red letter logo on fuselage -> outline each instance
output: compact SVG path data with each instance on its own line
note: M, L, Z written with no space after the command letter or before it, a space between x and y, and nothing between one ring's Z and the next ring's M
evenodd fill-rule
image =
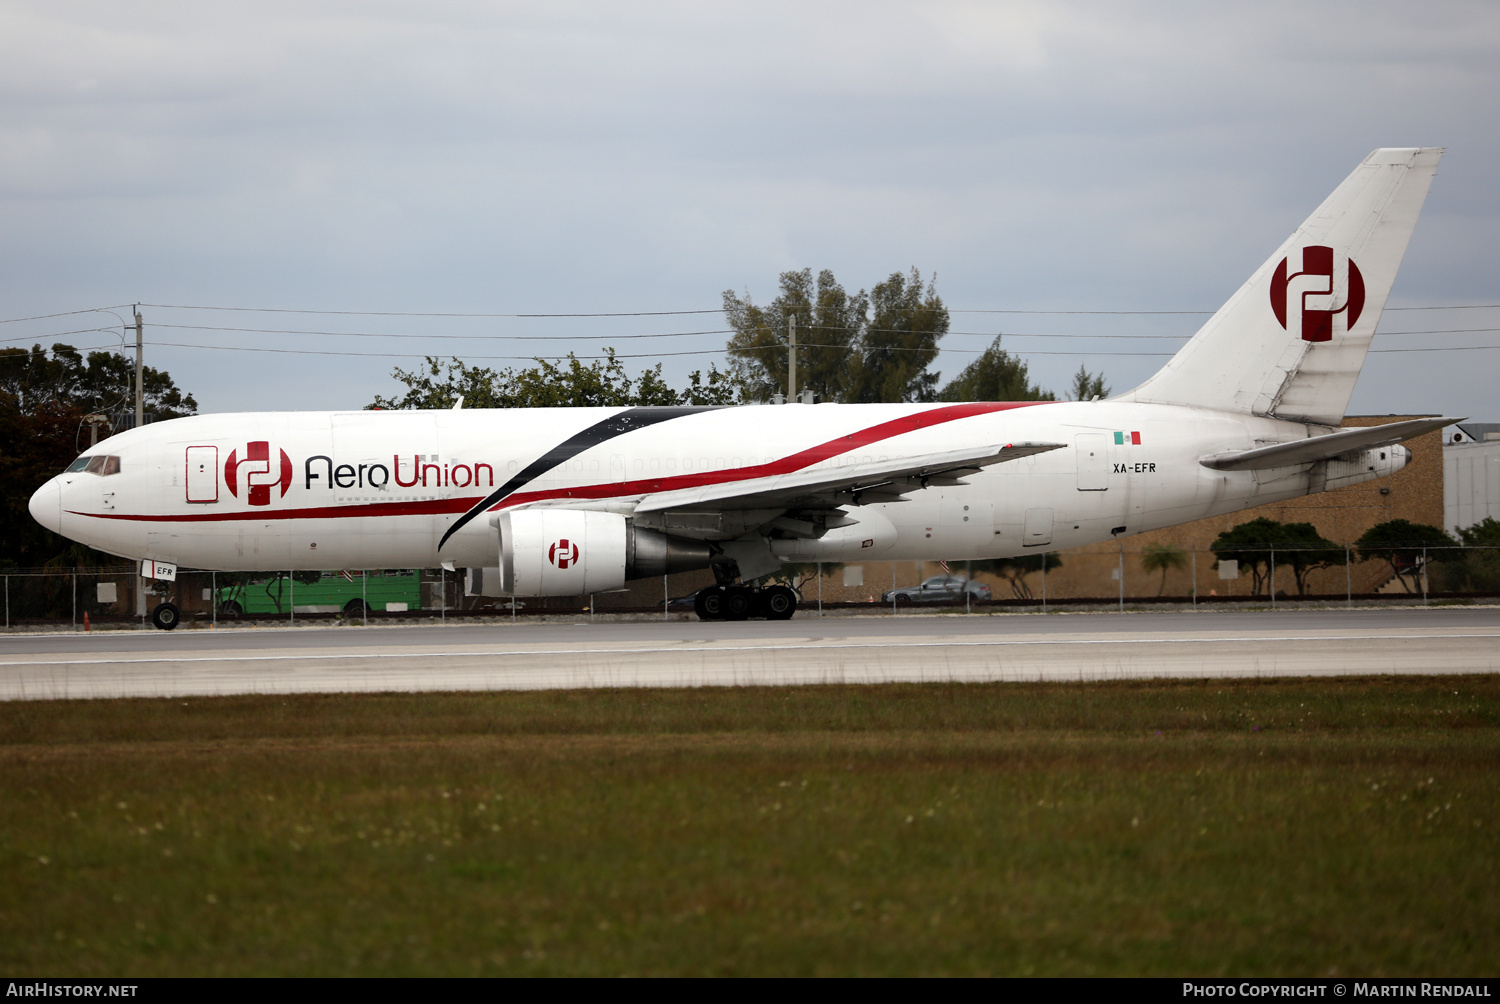
M293 469L291 459L284 450L279 450L279 470L272 467L270 445L265 441L252 441L247 444L245 455L240 457L237 450L231 452L224 466L225 482L231 494L238 498L242 479L247 493L247 502L253 506L265 506L271 503L271 488L279 486L281 496L285 495L291 484Z

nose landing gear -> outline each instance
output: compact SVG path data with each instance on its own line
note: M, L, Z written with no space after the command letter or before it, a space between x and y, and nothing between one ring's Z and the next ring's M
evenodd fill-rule
M170 602L163 602L155 607L151 614L151 621L156 628L169 631L174 629L180 621L180 613L178 608Z
M797 594L788 587L779 585L760 588L738 585L709 587L699 591L694 602L695 611L700 619L707 621L721 620L740 621L757 617L769 620L788 620L794 615L797 604Z

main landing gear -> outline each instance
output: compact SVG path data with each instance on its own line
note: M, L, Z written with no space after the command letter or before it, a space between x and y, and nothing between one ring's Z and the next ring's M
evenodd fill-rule
M789 588L781 585L758 588L740 585L706 587L697 593L694 600L694 608L700 620L726 620L737 621L760 617L770 620L789 620L795 612L797 604L797 594Z

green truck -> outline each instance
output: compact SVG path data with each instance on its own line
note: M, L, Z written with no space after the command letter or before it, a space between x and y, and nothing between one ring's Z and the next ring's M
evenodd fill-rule
M395 612L421 609L421 570L378 570L366 573L323 571L315 582L306 581L307 573L299 573L295 582L287 575L245 580L221 587L216 591L219 613L228 616L267 614L285 614L294 609L298 614L339 613L355 617L362 616L366 610Z

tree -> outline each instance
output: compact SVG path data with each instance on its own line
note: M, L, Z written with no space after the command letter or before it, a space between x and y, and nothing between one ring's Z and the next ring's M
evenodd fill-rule
M1445 570L1445 579L1462 588L1483 592L1500 591L1500 521L1488 517L1478 523L1456 531L1464 548Z
M1069 400L1080 401L1089 401L1097 398L1102 399L1108 397L1110 389L1104 382L1103 373L1091 374L1081 362L1079 370L1073 377L1069 395Z
M1345 549L1324 538L1310 522L1283 524L1282 538L1276 545L1275 557L1278 567L1288 566L1292 568L1299 596L1307 594L1307 574L1317 569L1344 564L1348 557Z
M39 567L49 563L96 567L102 564L118 564L120 560L75 544L38 525L29 515L29 499L38 487L63 470L90 442L84 417L95 413L114 414L133 409L134 362L112 353L92 351L86 359L71 346L56 343L49 352L38 345L30 349L0 349L0 560L10 560L20 567ZM195 413L197 406L191 395L178 390L168 373L146 366L143 381L146 409L160 420ZM113 431L106 425L99 432L106 439Z
M966 366L953 381L946 385L938 395L938 399L944 401L1011 401L1056 400L1055 395L1032 384L1029 379L1027 365L1001 348L1001 336L997 335L985 352Z
M1439 528L1430 525L1414 523L1404 519L1397 519L1378 524L1365 532L1355 543L1362 558L1386 561L1395 577L1399 579L1408 592L1421 592L1420 577L1426 561L1439 560L1452 556L1451 552L1440 550L1434 555L1425 549L1450 549L1456 547L1456 542Z
M1252 573L1252 595L1259 595L1268 578L1267 574L1271 557L1271 550L1283 537L1283 526L1280 522L1263 517L1259 517L1221 533L1209 547L1218 561L1227 560L1237 561L1241 569L1248 566Z
M1026 578L1030 574L1060 567L1063 559L1055 552L1048 551L1043 553L1031 553L1012 557L974 561L971 568L974 573L986 572L1008 581L1014 597L1018 599L1034 599L1034 594Z
M134 361L115 352L91 351L85 359L73 346L57 343L48 351L38 344L29 350L16 348L0 349L0 397L25 414L34 411L50 402L65 404L87 413L117 414L134 408ZM197 405L191 394L181 392L166 372L147 366L143 368L144 410L161 420L196 414Z
M767 576L767 581L778 582L786 585L797 593L799 597L804 597L804 589L809 583L817 580L820 570L824 576L844 568L843 563L835 562L792 562L781 565L779 569Z
M1314 570L1344 563L1347 554L1343 548L1322 537L1313 525L1307 522L1286 524L1260 516L1221 534L1210 547L1219 560L1234 560L1252 570L1252 595L1259 595L1263 585L1269 587L1272 562L1277 570L1291 569L1298 595L1307 595L1307 575Z
M919 271L913 267L907 276L897 272L872 288L869 300L873 315L858 341L858 351L851 359L851 373L842 400L849 403L922 402L935 400L938 373L927 370L938 354L938 341L949 331L949 314L935 288L935 276L924 289Z
M570 352L565 362L539 359L536 367L514 372L507 370L500 375L500 397L509 401L501 407L606 407L664 405L678 405L679 397L661 378L661 365L645 370L633 381L627 376L623 365L615 356L614 349L606 349L607 360L593 360L587 367Z
M537 366L521 370L472 367L455 357L445 362L436 357L427 357L424 367L409 371L396 367L392 377L408 388L400 398L377 395L370 408L402 410L450 408L461 399L466 407L489 408L623 406L723 405L733 402L733 384L728 374L711 365L706 380L700 370L690 374L688 389L678 394L661 377L661 365L645 370L632 381L613 349L606 349L606 358L585 364L570 353L564 361L536 360Z
M461 398L466 406L474 408L503 407L497 396L497 375L494 370L482 367L472 367L457 358L451 358L445 363L438 358L428 356L424 368L408 371L397 366L392 373L393 378L407 387L406 393L399 398L388 398L378 394L369 408L395 410L448 409L453 407Z
M869 298L862 290L851 297L826 268L818 273L815 283L811 268L783 272L779 278L780 293L766 308L755 306L747 292L742 299L729 289L723 293L724 312L734 333L728 343L730 375L740 389L743 400L764 401L779 393L787 393L789 319L795 318L798 344L798 392L809 389L829 401L842 400L851 373L860 369L855 358L867 320Z
M701 371L695 371L690 374L688 385L679 396L681 405L698 406L720 406L733 404L735 400L735 385L733 379L728 372L719 370L711 362L708 375L704 377Z
M1185 567L1188 561L1187 555L1177 546L1165 543L1153 543L1145 547L1140 559L1143 570L1148 573L1156 571L1162 572L1157 596L1163 595L1166 574L1170 570L1179 570Z

